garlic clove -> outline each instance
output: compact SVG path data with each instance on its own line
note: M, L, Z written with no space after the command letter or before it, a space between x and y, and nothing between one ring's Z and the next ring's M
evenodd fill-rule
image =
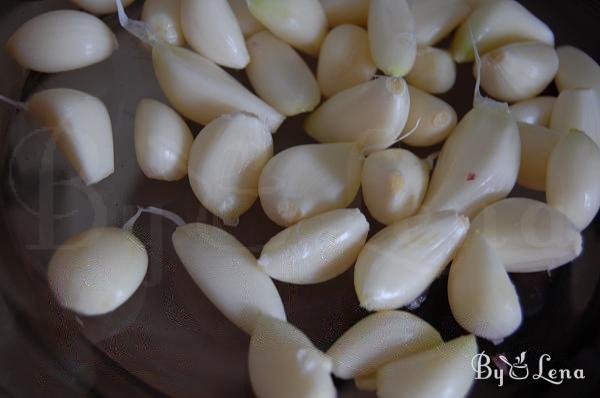
M317 55L322 42L327 32L327 20L325 12L322 6L318 0L305 0L301 1L293 0L247 0L247 2L250 12L268 29L278 37L303 52L313 56Z
M422 294L452 259L455 252L461 244L469 228L469 220L453 211L443 211L441 212L417 215L385 228L368 241L358 258L355 268L355 289L362 307L370 311L393 309L408 305Z
M345 332L332 346L327 352L333 363L333 374L339 378L346 379L374 376L374 372L386 364L414 353L432 348L442 343L439 333L427 322L408 312L400 311L382 311L368 316L357 323Z
M154 99L143 99L138 104L135 117L134 130L134 136L135 150L138 163L145 176L152 179L167 181L174 181L179 180L186 176L187 172L188 155L193 141L193 137L189 128L183 119L169 107Z
M259 195L262 207L269 218L279 225L287 227L303 219L332 210L346 207L353 201L359 189L362 167L364 158L355 144L347 143L335 143L333 144L317 144L297 146L284 150L271 159L263 169L259 182Z
M454 85L456 81L456 65L448 51L430 47L419 47L413 68L406 76L406 80L410 84L427 92L434 94L441 94L450 90Z
M528 272L549 271L569 262L578 257L582 250L582 238L578 229L566 216L542 202L524 198L510 198L498 202L488 207L474 219L471 227L471 231L479 231L497 251L501 260L508 272Z
M534 190L541 191L545 191L546 185L547 164L551 153L561 136L560 132L537 125L522 123L518 123L521 142L521 159L518 178L519 185Z
M371 57L367 31L360 27L351 25L342 25L334 28L328 33L322 45L318 61L317 78L324 97L330 97L344 90L371 80L375 74L377 69Z
M284 119L282 115L257 97L226 72L211 61L189 50L161 43L157 43L153 48L153 60L156 76L163 91L175 109L186 117L200 124L206 125L223 114L239 111L243 111L255 114L266 124L271 132L275 132Z
M466 397L474 381L475 373L472 362L478 351L477 343L474 335L460 337L423 352L419 352L391 363L380 369L377 373L377 397L382 398L388 398L409 397L413 398L436 397Z
M352 266L366 241L369 228L369 224L363 214L357 209L338 209L305 219L279 233L268 241L264 247L258 262L259 266L271 277L284 282L296 284L307 284L320 283L336 277Z
M573 129L585 132L597 145L600 145L600 97L594 90L588 89L564 89L559 95L553 109L550 125L551 128L566 133Z
M94 228L75 235L59 246L52 256L48 266L48 279L50 287L61 305L80 314L89 316L102 315L113 311L129 299L141 284L147 271L148 259L145 247L137 238L127 231L116 228Z
M250 335L253 331L261 315L267 315L282 320L286 320L285 311L279 294L272 280L256 265L256 260L250 251L228 233L209 224L195 223L178 227L172 237L173 245L178 256L192 278L211 302L233 323Z
M518 102L510 106L511 113L517 122L540 125L545 127L549 126L552 113L557 97L543 96L538 97Z
M467 18L471 11L471 8L466 0L409 0L409 4L415 20L415 36L418 45L431 46L436 44L447 36Z
M27 106L33 118L43 125L51 129L53 138L70 163L86 185L92 185L106 178L114 172L114 159L113 136L110 116L105 106L100 99L80 91L69 89L49 89L35 94L28 100Z
M491 341L498 341L511 335L517 330L522 321L522 312L517 293L498 255L493 248L479 232L471 233L458 253L450 268L448 283L448 297L451 310L454 317L463 328L473 334Z
M264 315L258 322L251 337L248 358L248 364L251 384L257 397L264 398L303 398L308 397L331 398L336 397L336 391L330 375L331 367L331 359L316 348L304 333L289 323Z
M117 8L115 0L71 0L71 2L79 7L84 10L91 13L101 15L106 14L117 13ZM124 7L131 5L135 0L121 0ZM166 0L171 1L173 0Z
M349 24L367 27L370 0L320 0L326 14L329 27L332 27L344 24Z
M389 149L382 151L376 152L367 157L363 167L361 187L364 201L370 214L379 222L385 225L389 225L415 214L420 208L428 186L430 169L427 164L409 151L402 149Z
M401 77L407 74L413 67L417 53L415 33L415 21L409 6L406 0L371 0L369 11L368 28L369 42L373 59L378 68L388 75L396 77Z
M579 230L584 230L594 219L600 208L600 149L584 132L572 131L565 135L554 148L549 158L548 164L546 197L548 205L562 212L576 225Z
M591 57L580 49L570 46L562 46L557 49L558 56L560 60L560 66L555 81L559 91L566 89L594 89L600 97L600 65Z
M6 43L6 50L21 66L38 72L47 73L63 72L81 68L98 63L110 57L117 47L117 42L113 33L101 20L94 16L83 12L71 10L59 10L41 14L28 21L13 33Z
M185 44L185 40L181 24L181 0L145 0L142 11L141 20L146 23L157 38L171 45L182 46Z
M466 1L470 7L474 10L474 9L486 4L500 1L504 1L502 0L466 0Z
M255 116L243 113L223 115L210 123L198 134L191 148L188 166L189 180L194 193L205 208L220 218L228 225L237 225L240 216L250 208L258 197L258 183L261 171L273 154L273 143L271 135L264 124Z
M496 48L512 43L531 41L537 41L554 47L554 35L548 26L515 0L501 0L499 1L491 1L476 8L461 26L454 37L451 50L455 61L459 63L470 62L474 60L473 48L476 44L479 54L483 55ZM473 38L476 43L471 43Z
M358 376L354 378L355 386L360 391L364 391L375 392L377 388L377 381L376 374L372 374L370 375L362 376Z
M291 116L310 111L317 107L321 98L320 88L315 77L309 67L297 52L288 44L267 31L262 31L250 37L247 41L247 46L252 60L245 69L250 82L258 95L281 113L287 116Z
M230 6L238 21L241 30L244 36L248 37L260 31L265 29L263 25L252 15L248 7L246 0L228 0Z
M389 147L397 141L406 124L410 107L410 98L407 84L403 79L386 77L376 79L342 91L330 98L308 116L305 122L305 129L309 135L318 141L323 143L340 142L356 142L366 153Z

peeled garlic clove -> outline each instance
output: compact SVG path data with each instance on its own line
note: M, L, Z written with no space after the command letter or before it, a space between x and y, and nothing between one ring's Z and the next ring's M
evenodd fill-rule
M373 59L378 68L388 75L396 77L401 77L407 74L413 67L417 53L415 33L415 21L409 6L406 0L371 0L369 12L368 27L369 42Z
M241 30L244 36L248 37L264 29L264 26L251 14L247 4L247 0L228 0L230 6L238 21Z
M493 2L504 1L502 0L466 0L466 1L471 8L474 9L483 5L488 4Z
M80 91L69 89L49 89L35 94L28 100L27 107L32 116L42 125L50 128L54 139L73 167L86 185L92 185L106 178L114 172L114 156L112 128L110 117L106 108L100 99Z
M265 315L259 320L251 338L248 359L248 363L251 383L256 396L262 398L304 398L308 397L331 398L336 397L336 391L330 375L331 367L331 360L314 346L306 335L289 323Z
M420 47L417 52L416 60L412 69L406 76L406 80L412 85L433 94L441 94L447 92L454 86L456 79L456 65L448 51L443 50L431 47Z
M548 204L564 214L581 230L585 229L594 219L600 208L600 149L584 132L572 131L562 138L553 150L548 162L547 184L546 195Z
M377 373L377 398L391 398L408 397L415 398L432 397L457 398L466 397L474 381L475 373L472 363L473 359L478 352L477 342L474 336L463 336L430 349L398 360L383 367Z
M429 182L429 168L427 164L409 151L402 149L390 149L376 152L368 156L364 164L361 184L364 201L371 215L382 224L389 225L415 214L422 204Z
M320 0L326 14L329 27L332 27L344 24L363 26L367 25L369 10L369 4L370 0Z
M455 61L461 63L474 61L473 45L475 44L480 54L482 55L496 48L512 43L531 41L535 41L554 46L554 35L548 26L516 1L509 0L491 1L476 8L458 30L453 40L452 47L452 53ZM471 42L474 37L475 43Z
M430 46L436 44L452 32L459 24L465 20L471 11L471 8L466 0L413 0L409 2L415 22L415 36L418 45Z
M196 196L205 208L220 218L228 225L237 225L240 216L250 208L258 197L258 183L261 171L273 154L273 143L271 135L262 122L254 116L243 113L223 115L210 123L198 134L191 148L188 166L188 172L191 186Z
M278 37L301 51L313 56L317 55L322 42L327 32L327 20L325 12L322 6L318 0L247 0L250 11L265 27Z
M117 41L111 30L101 20L94 16L83 12L71 10L58 10L39 15L28 21L12 34L6 44L6 50L19 64L26 68L43 73L53 73L69 71L98 63L108 58L117 49Z
M560 94L554 106L550 123L550 127L556 130L566 133L573 129L585 132L597 145L600 145L600 97L594 90L588 89L565 89Z
M203 223L195 223L178 227L172 237L175 250L181 261L192 278L211 302L233 323L249 334L253 331L261 315L267 315L282 320L286 319L285 311L279 294L271 279L257 266L256 261L252 253L231 235L220 229Z
M147 253L142 243L129 232L116 228L94 228L73 236L61 245L53 255L48 266L48 279L50 286L61 306L87 316L101 315L113 311L129 299L141 284L146 274L148 263Z
M581 50L571 46L562 46L557 49L558 56L560 60L560 66L555 80L557 88L561 91L565 89L594 89L600 97L600 65L590 56Z
M252 60L248 65L246 72L250 82L258 95L281 113L287 116L292 116L313 110L319 104L321 97L320 89L316 79L308 66L296 51L288 44L267 31L262 31L248 38L247 45Z
M355 142L367 152L386 148L392 145L399 137L406 124L410 107L410 99L407 84L402 78L387 78L373 80L345 90L340 92L329 99L308 116L305 122L305 129L309 135L318 141L323 143L338 142Z
M182 29L180 16L181 14L181 0L145 0L142 11L141 20L147 23L154 35L159 39L171 45L182 46L185 44L185 40Z
M451 310L454 317L463 328L473 334L491 341L496 341L506 338L515 332L522 322L522 313L517 293L502 263L498 254L479 232L471 233L458 253L450 269L448 284L448 297Z
M223 114L239 111L243 111L255 114L266 124L271 132L275 132L284 119L281 114L254 95L240 83L226 72L211 61L189 50L161 43L157 43L153 48L153 60L156 76L163 91L176 110L188 118L200 124L206 125Z
M509 198L496 203L488 207L478 215L472 223L471 230L480 232L496 250L500 256L501 262L509 272L529 272L548 271L567 263L578 257L582 250L582 239L579 230L566 216L542 202L524 198Z
M117 12L117 8L115 0L71 0L71 2L84 10L94 14L108 14ZM125 8L134 2L134 0L120 0Z
M551 153L561 136L560 132L537 125L522 123L518 123L521 140L521 159L518 178L519 185L534 190L545 191L546 185L547 164Z
M370 311L393 309L408 305L421 295L451 260L469 230L469 220L453 211L443 211L435 213L417 215L385 228L368 241L358 258L355 268L355 287L361 306Z
M540 125L545 127L549 126L552 113L557 97L541 96L519 102L518 102L510 106L511 113L517 122Z
M354 378L356 388L361 391L368 391L375 392L377 388L377 383L376 374L372 374L370 375L362 376L358 376Z
M367 32L361 27L350 25L343 25L336 27L329 32L322 45L318 61L317 77L323 96L330 97L339 92L370 80L375 74L377 69L371 57Z
M332 346L327 352L333 363L333 374L342 379L348 379L371 375L381 367L388 363L417 352L429 349L443 343L439 333L427 322L410 313L402 311L382 311L368 316L357 323L343 334Z
M310 284L323 282L338 276L352 266L365 243L369 229L369 224L363 214L357 209L338 209L302 220L296 224L284 230L269 240L263 249L258 262L259 266L271 277L284 282L296 284Z

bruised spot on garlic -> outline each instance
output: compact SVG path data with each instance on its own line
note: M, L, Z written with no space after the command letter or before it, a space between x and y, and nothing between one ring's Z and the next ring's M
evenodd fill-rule
M329 27L332 27L345 24L357 25L367 27L370 0L320 0L326 14Z
M546 128L542 126L525 123L518 123L521 142L521 160L519 169L518 184L529 189L540 191L545 191L548 160L552 151L559 140L562 134L558 131Z
M252 15L248 7L246 0L228 0L230 6L238 21L241 30L244 36L248 37L260 31L265 29L263 25Z
M447 36L462 22L466 19L471 11L471 8L466 0L409 0L410 7L415 20L415 36L418 45L431 46L436 44Z
M549 128L552 112L556 101L556 97L546 96L541 96L535 98L524 100L516 103L510 106L510 111L517 122L539 125Z
M407 82L412 85L432 94L441 94L450 90L454 85L456 81L456 65L449 52L445 50L438 49L433 47L420 47L417 52L415 62L413 67L406 77Z
M585 132L597 145L600 145L600 97L595 90L589 89L564 89L559 95L553 108L550 127L561 132L566 133L574 129Z
M145 0L142 11L141 20L145 22L155 34L157 38L171 45L182 46L186 43L181 25L181 0Z

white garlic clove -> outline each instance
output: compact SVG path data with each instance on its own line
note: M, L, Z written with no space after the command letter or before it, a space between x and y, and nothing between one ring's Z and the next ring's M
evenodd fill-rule
M110 57L117 47L117 42L113 33L101 20L94 16L83 12L71 10L59 10L42 14L28 21L13 33L6 43L6 50L21 66L38 72L47 73L63 72L81 68L98 63Z
M246 0L251 13L268 29L278 37L301 51L313 56L317 55L322 42L327 32L327 20L325 12L322 6L318 0Z
M559 91L566 89L594 89L600 97L600 65L591 57L580 49L570 46L562 46L557 49L558 56L560 60L560 66L555 81Z
M573 129L585 132L597 145L600 145L600 97L594 90L588 89L564 89L559 95L553 109L550 125L551 128L566 133Z
M553 109L556 101L556 97L544 96L538 97L518 102L510 106L511 113L517 122L540 125L545 127L549 126Z
M198 134L191 148L188 165L188 173L191 186L196 196L205 208L229 225L237 225L240 216L250 208L258 197L258 181L263 168L273 154L273 143L271 135L264 124L253 115L242 113L223 115L210 123Z
M582 238L578 229L566 216L542 202L524 198L510 198L498 202L488 207L473 220L471 231L480 231L500 256L501 262L509 272L529 272L548 271L567 263L578 257L582 250Z
M454 85L456 81L456 65L448 51L430 47L420 47L417 52L414 65L410 72L405 77L408 83L427 92L434 94L441 94L450 90Z
M432 397L459 398L466 397L474 381L475 373L472 363L473 359L478 352L477 342L473 335L463 336L430 349L398 360L383 367L377 373L377 398L397 398L404 397L419 398Z
M318 61L317 78L324 97L330 97L341 91L371 80L375 74L377 69L371 57L367 31L360 27L351 25L342 25L336 27L329 32L322 45Z
M366 27L368 22L369 6L370 0L319 0L325 11L329 27L332 27L345 24L357 25Z
M491 1L476 8L461 26L454 37L452 45L452 53L455 61L461 63L474 61L473 48L475 44L479 52L482 55L496 48L512 43L531 41L537 41L554 47L554 34L546 24L540 20L517 1L509 0L502 0L498 1ZM475 43L471 42L473 37Z
M258 262L259 266L271 277L284 282L296 284L307 284L320 283L336 277L352 266L366 241L369 228L369 224L363 214L357 209L338 209L302 220L296 224L282 231L268 241L264 247Z
M171 45L182 46L185 44L185 40L181 24L181 0L145 0L142 11L141 20L146 23L157 38Z
M335 143L333 144L317 144L296 146L282 151L270 160L264 168L259 181L259 195L263 209L270 219L281 226L289 226L305 218L332 210L346 207L353 201L359 189L362 167L364 158L355 144L347 143Z
M284 119L282 115L252 93L226 72L211 61L189 50L161 43L157 43L153 48L153 60L156 76L160 85L166 96L177 111L193 121L205 125L224 114L239 111L243 111L255 114L266 124L271 132L276 131Z
M410 107L410 98L407 84L403 79L386 77L376 79L345 90L338 93L325 102L307 117L304 127L308 134L319 142L327 143L336 142L355 142L368 153L377 150L387 148L396 142L406 124Z
M534 190L541 191L545 191L546 185L547 164L551 153L561 136L560 132L537 125L522 123L518 123L521 142L521 159L518 178L519 185Z
M366 391L375 392L377 388L377 381L376 374L371 374L364 376L358 376L354 378L355 385L358 390L362 391Z
M466 235L469 228L469 220L453 211L444 211L435 213L417 215L385 228L368 241L358 258L355 268L355 289L362 307L371 311L393 309L408 305L422 294L439 275L450 261Z
M451 310L454 317L463 328L473 334L491 341L498 341L512 335L518 328L522 321L522 312L517 293L496 251L479 232L475 231L469 235L462 247L458 252L450 268L448 283L448 297Z
M406 0L371 0L369 11L368 28L369 42L373 59L378 68L388 75L396 77L401 77L407 74L413 67L417 53L417 48L415 34L415 21L409 6Z
M431 46L436 44L447 36L467 18L471 11L471 8L466 0L408 0L415 20L415 36L418 45Z
M247 333L251 334L261 316L266 315L282 320L286 319L285 311L279 294L271 279L257 266L256 260L252 253L231 235L223 230L207 224L197 223L182 226L177 228L172 237L176 253L192 278L211 302L232 322Z
M442 343L439 333L427 322L408 312L400 311L382 311L368 316L357 323L345 332L332 346L327 352L333 363L333 374L342 379L358 378L362 376L373 376L378 369L386 364L414 353L432 348Z
M572 131L564 136L554 148L548 162L546 198L549 205L565 214L580 230L584 230L594 219L600 208L600 149L584 132Z
M420 208L428 186L430 169L427 164L409 151L404 149L389 149L382 151L376 152L367 157L363 167L361 187L364 201L369 212L377 221L385 225L389 225L415 214Z
M330 373L331 369L331 359L316 348L304 333L289 323L267 316L262 316L251 336L248 360L248 364L251 384L257 397L264 398L304 398L308 397L333 398L337 395Z
M59 246L53 255L48 266L48 281L53 292L61 305L80 314L91 316L105 314L115 310L129 299L141 284L146 274L148 263L148 256L143 244L129 232L116 228L94 228L75 235Z
M189 128L183 119L169 107L156 100L148 99L143 99L138 104L135 116L134 129L134 138L136 157L139 165L145 176L152 179L167 181L174 181L179 180L186 176L187 172L188 155L193 141L193 137Z
M252 86L258 95L281 113L287 116L292 116L302 113L311 111L318 106L321 98L320 88L315 77L309 67L297 52L288 44L267 31L262 31L250 37L247 41L247 46L251 57L251 61L246 68L246 72Z
M488 4L493 2L504 1L502 0L466 0L466 1L470 7L474 10L474 9L486 4Z
M514 187L518 175L521 151L518 127L507 108L483 104L475 107L460 122L444 144L431 178L429 189L423 204L424 210L435 211L451 209L471 217L486 206L507 196Z
M51 129L53 138L70 163L86 185L92 185L106 178L114 172L114 159L113 136L110 116L105 106L100 99L80 91L69 89L49 89L35 94L28 100L27 105L30 114L42 125Z
M71 0L72 4L73 3L82 9L91 13L101 15L106 14L117 13L117 8L115 0ZM124 7L131 5L135 0L121 0ZM173 0L166 0L171 1Z
M238 21L241 30L244 36L248 37L260 31L265 29L263 25L252 15L248 7L246 0L228 0L230 6Z

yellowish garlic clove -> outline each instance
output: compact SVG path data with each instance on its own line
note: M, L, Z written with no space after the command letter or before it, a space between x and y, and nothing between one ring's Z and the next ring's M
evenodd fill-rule
M259 321L251 336L248 358L248 364L251 384L257 397L264 398L304 398L309 397L336 398L336 390L330 375L331 367L331 359L316 348L305 334L291 324L265 315Z
M367 32L363 28L352 25L342 25L336 27L329 32L322 45L318 61L317 78L324 97L330 97L341 91L371 80L375 74L377 69L371 57Z
M259 181L259 195L263 209L270 219L281 226L289 226L303 219L335 209L344 208L350 204L359 190L362 167L364 158L355 144L349 143L335 143L333 144L317 144L296 146L282 151L270 160L264 168Z
M541 191L545 191L546 187L547 164L551 153L561 136L560 132L537 125L525 123L518 123L521 142L521 159L518 178L519 185L534 190Z
M375 372L381 367L391 362L414 353L432 348L442 343L439 333L427 322L408 312L400 311L382 311L368 316L357 323L345 332L332 346L327 352L333 363L333 374L338 377L344 379L356 378L361 381L361 377L373 377Z
M92 316L105 314L113 311L129 299L141 284L146 274L148 263L148 256L143 244L129 232L118 228L95 228L80 233L70 238L55 251L48 266L48 282L60 305L83 315Z
M251 57L251 61L246 68L246 72L251 84L258 95L281 113L287 116L292 116L302 113L311 111L318 106L321 96L319 85L311 70L298 53L288 44L267 31L262 31L250 37L247 41L247 46Z
M258 262L259 266L271 277L284 282L296 284L311 284L324 282L340 275L352 266L366 241L369 228L369 224L363 214L357 209L338 209L302 220L271 238L264 247Z
M594 90L588 89L564 89L559 95L554 106L550 123L550 127L561 132L566 133L573 129L585 132L597 145L600 145L600 97Z
M366 391L375 392L377 388L377 381L376 374L371 374L364 376L358 376L354 378L355 385L358 390L362 391Z
M355 142L367 153L389 147L397 141L406 124L410 107L410 98L407 84L403 79L386 77L376 79L345 90L338 93L329 99L308 116L305 122L305 129L309 135L318 141L323 143L338 142Z
M456 81L456 65L448 51L430 47L420 47L417 52L416 60L412 69L406 76L406 80L410 84L427 92L434 94L441 94L450 90L454 85Z
M265 29L263 25L252 15L248 7L246 0L228 0L229 4L237 19L241 30L244 36L248 37L260 31Z
M206 296L229 320L247 333L251 335L259 319L263 314L282 320L286 319L285 311L279 294L271 279L257 266L256 259L248 249L227 232L207 224L195 223L178 227L174 233L172 239L176 253L192 278Z
M511 113L517 122L540 125L545 127L549 126L553 109L556 101L556 97L545 96L538 97L518 102L510 106Z
M110 57L117 47L117 41L111 30L99 18L84 12L69 10L59 10L41 14L28 21L13 33L6 43L6 50L21 66L41 73L55 73L68 71L81 68L98 63Z
M498 202L488 207L473 220L471 230L480 232L496 250L500 257L502 263L509 272L529 272L548 271L567 263L578 257L582 250L582 238L578 229L566 216L542 202L524 198L510 198Z
M355 268L355 289L362 307L370 311L376 311L393 309L408 305L420 296L439 275L453 258L455 252L461 244L469 228L469 220L453 211L444 211L435 213L417 215L385 228L368 241L358 258Z
M72 3L76 5L82 9L91 13L101 15L105 14L109 14L117 12L117 8L115 0L71 0ZM135 0L120 0L125 7L131 5Z
M580 49L570 46L562 46L557 49L558 56L560 60L560 66L555 81L557 87L559 91L566 89L594 89L600 97L600 65L591 57Z
M585 133L578 131L572 131L565 135L554 148L548 162L546 198L549 205L565 214L580 230L584 230L594 219L600 208L600 149Z
M278 37L301 51L313 56L318 54L322 42L327 32L327 20L325 12L319 0L247 0L247 2L250 12L268 29Z
M467 0L408 0L415 20L415 36L418 45L427 46L431 46L436 44L447 36L468 17L471 10Z
M370 0L320 0L326 14L329 27L332 27L345 24L349 24L367 27Z
M452 44L452 53L455 61L459 63L470 62L474 60L473 46L476 46L481 56L496 48L512 43L531 41L537 41L554 47L554 34L547 25L536 17L517 1L509 0L500 0L498 1L490 1L476 8L461 26L454 37Z
M206 209L223 220L228 225L237 225L240 216L250 208L258 197L258 181L263 168L273 154L273 143L271 135L262 122L255 116L243 113L223 115L210 123L198 134L191 148L188 166L188 173L191 186L196 196Z
M182 46L185 44L185 40L181 24L181 0L145 0L142 11L141 20L148 24L149 27L157 38L171 45Z

